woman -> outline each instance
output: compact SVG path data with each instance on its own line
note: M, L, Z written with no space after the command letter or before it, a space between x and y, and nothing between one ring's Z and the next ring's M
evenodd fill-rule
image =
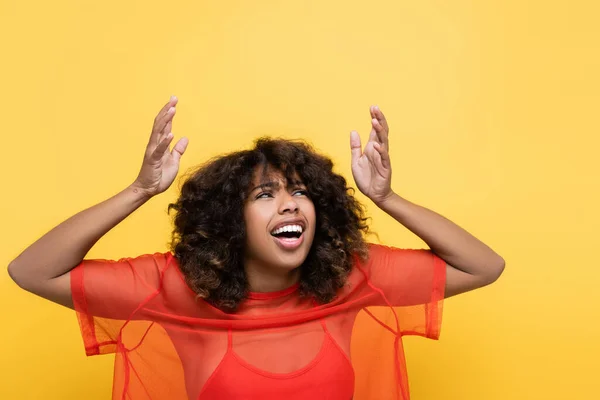
M260 139L253 149L232 153L206 163L187 179L177 202L169 206L176 212L172 252L150 254L119 260L84 260L85 255L100 238L149 199L165 191L175 179L188 139L182 138L170 149L173 138L171 128L177 102L174 96L157 115L139 175L131 185L113 197L66 220L30 246L9 265L9 274L19 286L37 295L76 310L88 355L116 352L113 398L276 399L317 399L384 398L409 399L401 337L407 333L438 338L443 298L479 288L495 281L504 270L504 260L490 248L447 219L400 197L392 190L387 121L378 107L370 107L372 130L364 149L356 132L351 133L352 172L358 189L380 208L426 242L431 250L404 250L366 243L362 237L368 230L361 206L354 198L343 177L332 172L333 163L304 144L285 140Z

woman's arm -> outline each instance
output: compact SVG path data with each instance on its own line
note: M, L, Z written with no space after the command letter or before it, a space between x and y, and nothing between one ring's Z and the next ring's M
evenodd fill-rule
M168 150L173 137L171 129L177 98L172 98L157 115L140 172L134 183L116 195L103 202L81 212L68 219L47 233L26 249L14 260L9 264L8 271L12 279L22 288L40 296L73 309L71 294L69 271L78 265L96 242L109 231L153 196L166 190L174 180L178 170L180 156L185 150L188 139L181 139L174 147L172 152Z
M445 296L448 297L484 286L494 282L503 272L505 264L504 259L482 242L454 223L440 215L428 209L405 200L393 192L390 196L377 204L380 208L399 222L419 237L430 247L432 251L447 263Z
M22 288L42 297L73 309L71 296L69 271L79 264L95 243L110 230L145 202L148 198L142 191L131 186L109 199L77 214L58 225L31 245L9 264L8 271L12 279Z
M445 296L447 297L478 288L494 282L504 270L505 262L500 256L483 243L455 224L438 214L408 201L395 194L391 187L391 166L388 148L388 135L389 129L386 119L378 107L371 107L372 129L369 139L363 151L358 133L351 132L352 170L358 189L383 210L427 243L431 250L448 264L447 271Z

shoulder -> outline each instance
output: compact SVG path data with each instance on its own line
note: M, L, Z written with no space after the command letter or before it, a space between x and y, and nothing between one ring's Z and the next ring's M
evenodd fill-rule
M420 257L432 253L428 250L422 249L416 249L400 248L382 244L367 243L367 255L366 259L362 260L357 257L355 258L356 264L363 268L370 268L378 264L402 260L408 260L412 258Z
M405 248L401 248L380 244L368 243L368 250L366 259L362 260L355 256L355 269L366 276L367 278L371 278L375 275L386 275L393 271L397 273L401 271L410 271L414 269L419 269L434 265L437 257L430 249Z

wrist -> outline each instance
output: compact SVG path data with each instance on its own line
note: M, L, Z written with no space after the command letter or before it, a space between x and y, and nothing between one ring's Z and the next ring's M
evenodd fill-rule
M379 201L376 204L380 209L397 220L401 222L410 215L411 215L414 210L414 204L402 197L397 194L392 192L392 193Z
M129 193L135 201L143 202L147 201L155 195L148 190L143 187L143 186L136 182L128 186L125 190L125 192Z
M392 190L390 190L387 194L375 198L371 198L372 202L380 208L385 211L385 210L389 208L391 204L398 200L401 197Z

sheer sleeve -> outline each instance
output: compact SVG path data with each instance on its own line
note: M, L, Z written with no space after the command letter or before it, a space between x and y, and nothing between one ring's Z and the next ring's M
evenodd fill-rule
M442 312L446 274L446 263L429 250L423 250L401 249L371 244L369 250L369 258L365 265L365 269L372 289L380 294L379 301L376 305L385 305L394 307L398 320L399 327L402 334L414 334L438 340L441 326Z
M140 307L159 292L162 280L162 275L168 263L171 254L155 254L117 260L85 260L70 272L72 297L75 310L77 314L87 356L115 352L120 331L125 324Z

